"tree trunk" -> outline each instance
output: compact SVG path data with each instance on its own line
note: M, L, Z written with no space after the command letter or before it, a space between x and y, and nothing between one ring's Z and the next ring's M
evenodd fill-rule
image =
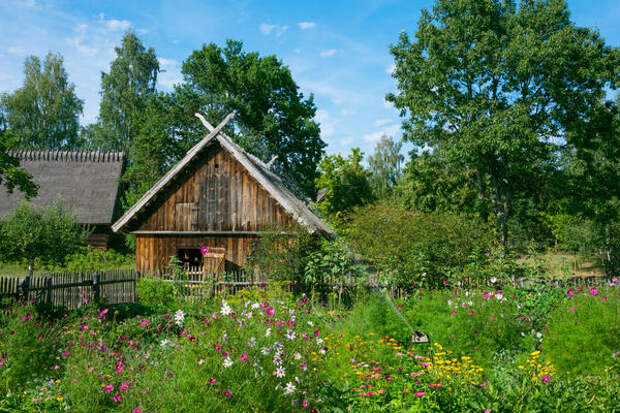
M497 223L500 236L500 241L505 253L507 252L508 242L507 222L511 211L511 192L507 185L502 184L501 180L492 177L494 188L495 196L493 200L493 204L497 219Z
M28 272L30 277L34 276L33 275L34 267L34 258L29 258L28 261Z

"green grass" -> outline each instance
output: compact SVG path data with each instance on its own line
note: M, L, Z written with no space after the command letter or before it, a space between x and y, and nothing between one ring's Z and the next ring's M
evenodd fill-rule
M605 272L602 266L594 259L585 259L575 254L556 252L549 252L545 254L539 254L524 256L517 260L518 263L522 263L536 265L540 265L545 275L554 278L569 278L574 276L581 277L598 276L596 277L604 276Z

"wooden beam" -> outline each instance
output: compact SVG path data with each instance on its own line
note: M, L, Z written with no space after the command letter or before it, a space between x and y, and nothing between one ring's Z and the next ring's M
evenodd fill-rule
M259 235L269 233L269 231L176 231L160 230L162 231L154 230L140 230L131 232L131 234L142 235L170 235L181 236L186 235L190 236L199 235L236 235L240 236L247 235ZM286 234L285 232L281 232L281 234Z

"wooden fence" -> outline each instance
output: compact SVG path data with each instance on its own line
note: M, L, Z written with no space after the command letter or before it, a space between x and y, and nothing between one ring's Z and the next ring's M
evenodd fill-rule
M140 274L134 270L112 270L108 271L86 272L70 272L41 275L20 279L13 277L0 277L0 300L4 302L6 298L49 304L53 306L75 309L92 301L110 304L132 303L137 301L136 282Z

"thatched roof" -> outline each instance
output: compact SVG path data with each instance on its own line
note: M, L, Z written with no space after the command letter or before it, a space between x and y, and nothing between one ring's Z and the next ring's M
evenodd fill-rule
M20 166L33 175L33 181L39 186L38 195L29 201L36 206L47 206L60 197L65 206L71 209L76 214L78 223L108 225L112 223L118 215L119 180L122 174L125 155L121 152L72 152L50 151L17 151L9 153L20 160ZM16 188L10 195L4 186L0 184L0 217L5 216L17 206L24 195Z
M331 231L317 216L312 213L304 202L296 197L283 183L281 179L270 170L269 166L256 157L248 153L235 143L221 130L234 115L230 114L215 129L201 118L201 119L211 131L203 139L187 152L186 156L172 168L131 208L112 226L114 232L120 231L133 219L137 217L139 212L154 200L157 194L173 181L174 177L178 175L195 157L211 144L217 142L245 167L251 176L256 179L263 188L289 213L312 233L317 233L329 238L333 236Z

